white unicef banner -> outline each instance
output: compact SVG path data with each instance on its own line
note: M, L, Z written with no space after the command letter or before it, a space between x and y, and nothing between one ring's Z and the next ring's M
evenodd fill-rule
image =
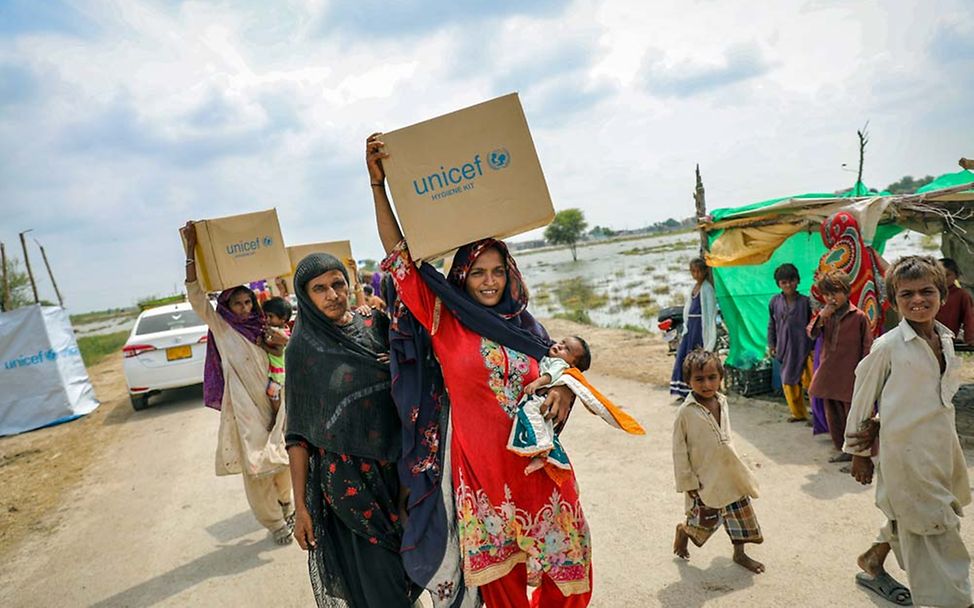
M71 419L91 412L99 405L82 361L67 312L60 307L43 307L35 305L0 314L0 428L0 436L18 433Z

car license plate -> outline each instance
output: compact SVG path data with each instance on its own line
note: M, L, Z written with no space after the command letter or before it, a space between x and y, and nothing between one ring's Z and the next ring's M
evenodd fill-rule
M172 361L184 359L192 357L192 349L190 345L186 345L182 346L179 346L167 348L166 351L167 361Z

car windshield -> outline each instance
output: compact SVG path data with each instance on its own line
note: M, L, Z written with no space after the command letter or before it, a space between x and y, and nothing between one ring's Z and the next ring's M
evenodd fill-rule
M201 326L205 325L193 310L180 310L159 314L148 315L142 318L139 322L136 331L136 335L143 335L187 328Z

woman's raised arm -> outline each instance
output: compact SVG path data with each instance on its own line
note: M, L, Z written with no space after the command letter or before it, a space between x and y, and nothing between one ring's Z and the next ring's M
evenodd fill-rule
M185 251L186 255L185 270L185 283L191 283L197 281L197 271L195 257L195 249L197 242L197 237L195 225L192 221L187 221L183 230L183 235L185 239Z
M372 195L374 200L377 228L385 253L389 254L404 237L393 211L385 189L385 172L381 161L389 155L383 151L384 143L379 139L380 133L374 133L367 138L366 151L367 166L370 177Z

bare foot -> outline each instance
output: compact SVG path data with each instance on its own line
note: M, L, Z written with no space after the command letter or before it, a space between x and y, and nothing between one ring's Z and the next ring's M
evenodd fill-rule
M676 525L676 531L673 549L674 554L683 559L689 560L690 555L688 549L688 544L689 538L682 523Z
M891 548L889 544L885 543L875 543L872 547L857 558L857 563L861 570L871 576L876 577L885 572L884 565L885 560Z
M743 549L743 545L735 545L733 561L738 564L754 573L759 574L765 572L765 566L761 563L751 558L744 553Z

